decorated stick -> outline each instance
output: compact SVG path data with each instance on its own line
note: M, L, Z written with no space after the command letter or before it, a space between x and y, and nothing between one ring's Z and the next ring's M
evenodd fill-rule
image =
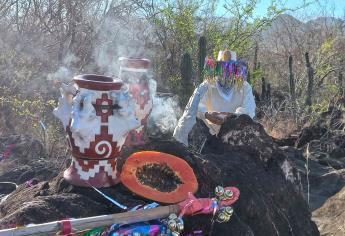
M120 224L128 224L145 221L161 218L167 217L169 214L174 213L178 214L180 208L176 205L172 205L168 206L164 206L151 209L139 210L131 212L120 213L116 214L106 215L91 217L76 219L71 219L40 224L29 226L17 228L13 228L4 230L0 230L0 236L11 236L34 235L44 236L51 235L55 235L58 231L62 235L68 235L72 232L76 232L88 229L104 226L111 225L115 223Z
M165 218L172 214L178 215L181 217L185 215L208 214L215 213L215 211L231 205L236 202L239 196L239 190L234 187L227 187L223 189L222 187L216 187L216 198L195 198L191 193L185 201L174 205L164 206L150 209L146 209L115 214L75 219L70 219L22 227L0 230L0 236L10 236L35 235L39 236L54 235L58 232L61 235L68 235L73 232L77 232L98 227L111 225L114 224L128 224L152 220ZM221 211L220 214L226 215L219 222L227 221L226 217L230 215L230 214L223 214Z

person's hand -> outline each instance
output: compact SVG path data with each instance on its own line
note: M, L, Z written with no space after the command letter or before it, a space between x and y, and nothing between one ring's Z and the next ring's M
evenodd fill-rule
M225 112L206 112L205 114L205 118L213 123L218 125L222 125L226 119L227 117L231 115L231 113Z

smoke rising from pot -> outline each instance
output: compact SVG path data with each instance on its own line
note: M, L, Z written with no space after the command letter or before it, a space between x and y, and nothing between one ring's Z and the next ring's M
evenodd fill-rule
M178 120L181 115L181 109L179 108L177 96L158 96L154 88L149 88L152 93L153 103L153 108L149 118L148 125L151 134L156 134L157 129L164 134L173 133L174 130L177 124ZM156 83L156 81L153 82Z
M118 58L121 57L144 57L149 59L153 59L154 53L146 47L143 43L151 32L147 29L148 25L137 19L128 19L124 21L118 20L119 19L108 18L99 26L94 26L99 33L96 45L93 54L94 60L97 67L96 69L100 73L111 76L118 76L120 68Z
M120 68L118 57L139 57L147 58L151 60L154 58L155 52L143 44L145 38L151 37L154 41L153 35L148 25L137 19L128 19L124 21L111 18L107 18L102 24L94 25L95 31L99 31L98 36L93 46L92 59L92 63L86 64L81 72L74 66L81 60L72 53L67 53L62 60L62 64L55 72L48 74L48 80L57 80L64 83L68 83L72 81L73 76L80 74L100 74L114 77L118 77ZM155 130L159 129L163 133L173 132L181 112L179 108L177 98L175 97L161 97L156 95L156 83L154 74L151 69L147 75L153 85L150 89L153 101L153 109L149 118L149 127Z
M94 56L95 62L100 73L118 78L120 66L118 59L120 57L131 57L153 59L155 54L147 46L143 44L145 38L150 37L154 39L153 35L148 25L137 19L128 19L124 22L110 18L103 23L98 30L100 30L98 41L94 51ZM153 101L153 108L149 118L149 128L156 130L158 128L163 133L173 132L179 118L180 112L177 100L175 97L163 97L157 96L156 92L157 82L151 69L148 74L148 78L150 79L150 90Z
M65 83L69 83L73 81L72 80L73 77L76 73L78 71L74 66L80 59L77 57L72 53L67 53L64 57L62 61L62 65L54 72L47 75L48 80L54 80Z

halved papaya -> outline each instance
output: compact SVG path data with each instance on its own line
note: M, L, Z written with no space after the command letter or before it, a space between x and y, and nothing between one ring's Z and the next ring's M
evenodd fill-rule
M153 151L141 151L133 154L128 158L123 166L121 174L121 181L127 188L138 195L148 199L164 203L176 203L185 200L188 196L188 192L196 193L198 187L198 183L192 168L188 164L187 162L182 159L172 155L165 153Z

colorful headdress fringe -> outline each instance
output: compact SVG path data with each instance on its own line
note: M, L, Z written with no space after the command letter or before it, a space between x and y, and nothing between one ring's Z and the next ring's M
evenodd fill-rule
M216 80L216 78L227 80L231 83L236 83L234 84L238 86L236 87L241 87L246 79L247 77L247 65L245 62L241 61L215 61L213 58L207 57L205 61L203 73L202 71L203 80L204 79L214 83Z

